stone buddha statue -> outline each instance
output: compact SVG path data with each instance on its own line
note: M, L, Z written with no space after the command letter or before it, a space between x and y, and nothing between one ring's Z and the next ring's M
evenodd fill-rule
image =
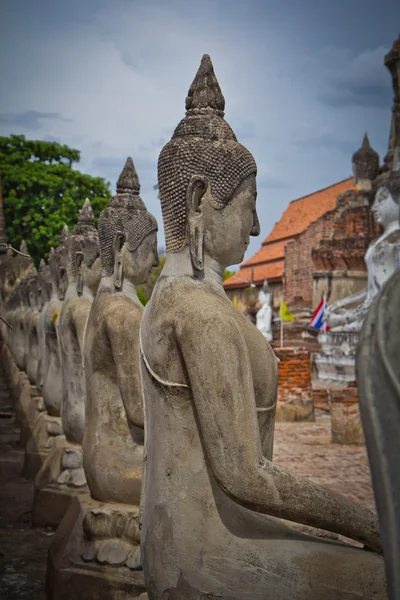
M277 390L277 359L264 337L228 299L222 285L223 268L242 262L251 235L260 234L256 208L256 165L251 153L239 143L224 117L224 100L209 57L205 55L186 99L186 117L179 123L170 141L161 152L158 165L158 180L166 240L166 262L143 316L141 328L141 366L145 406L145 446L141 552L149 600L174 599L224 598L231 600L293 600L298 599L323 600L386 598L383 559L379 554L320 537L296 530L296 523L348 536L379 552L381 548L377 515L348 499L310 481L294 475L272 462L274 425Z
M82 446L85 418L85 380L82 355L85 326L101 275L98 234L94 224L94 216L90 203L87 198L78 216L77 225L69 234L65 243L65 253L61 252L59 271L61 278L65 278L64 270L66 265L68 285L57 322L56 327L60 348L63 392L61 406L61 415L62 429L65 439L61 435L52 447L49 455L35 479L35 495L33 511L33 522L35 526L50 525L58 525L63 516L71 496L87 492L86 480L82 464ZM57 502L53 502L49 510L44 511L42 507L48 503L55 488Z
M158 265L157 242L157 222L147 210L139 195L140 185L132 159L128 158L117 184L117 193L100 216L98 228L100 243L102 270L102 279L88 319L84 347L84 360L87 390L85 432L83 446L85 471L92 497L100 501L139 504L143 453L143 400L139 364L139 329L143 306L137 297L136 286L146 282L153 267Z
M325 320L330 327L332 332L359 332L372 301L379 292L384 284L400 265L400 231L398 207L400 192L396 184L398 164L398 152L391 175L379 183L371 209L377 223L381 225L383 229L382 235L371 243L364 258L368 275L368 286L359 292L335 302L326 309Z
M267 279L265 280L262 288L259 294L259 303L261 307L257 313L256 320L257 318L257 328L264 336L267 341L270 342L273 340L272 329L272 309L271 305L272 299L272 294L269 287Z
M45 309L49 301L51 289L50 278L50 268L48 264L47 265L43 258L40 262L38 273L38 304L41 305L37 331L38 331L38 355L39 357L36 374L36 386L39 393L43 392L42 391L43 367L44 350L43 339L44 317Z
M16 288L17 306L14 316L14 329L12 351L16 364L20 370L24 370L25 364L26 342L24 324L26 314L29 308L29 300L26 293L27 280L23 279Z
M118 590L121 598L133 597L122 595L122 587L134 585L132 570L137 570L140 566L138 515L141 491L144 435L143 400L139 359L139 331L143 308L136 292L136 286L146 282L153 267L158 265L157 242L157 222L147 210L139 195L140 185L132 159L128 158L117 183L117 192L100 216L98 224L102 273L101 281L87 320L84 343L84 366L86 381L85 429L83 440L83 464L90 495L78 498L74 502L79 504L79 511L71 506L71 513L84 515L75 520L68 533L69 541L67 548L77 548L83 570L87 570L87 563ZM116 578L104 568L125 567L115 572ZM96 595L92 587L90 594Z
M61 417L61 407L63 388L63 384L61 360L57 326L58 320L66 290L63 286L63 280L60 275L66 271L62 265L63 257L67 251L65 245L68 235L68 230L65 226L59 240L59 245L56 250L51 249L49 257L49 262L51 282L51 294L50 299L43 312L44 317L43 322L43 332L42 336L43 344L43 365L42 392L43 398L48 414L55 417Z
M400 444L399 439L400 417L400 314L398 308L400 293L400 269L397 269L375 297L365 319L360 335L357 351L357 377L360 400L360 409L371 470L374 491L381 527L386 567L389 600L398 600L400 596L400 513L398 509L400 502L400 485L399 468ZM396 177L392 175L391 182L394 197L399 198L400 184L400 172Z
M38 372L40 378L41 362L39 335L39 326L41 313L44 306L47 303L49 294L48 283L48 268L42 258L36 277L32 278L29 287L29 298L31 313L29 320L27 332L27 340L28 344L27 349L26 370L29 380L34 384L39 383L37 378Z
M34 478L46 459L56 439L63 434L61 422L62 381L61 361L56 326L57 319L61 309L61 304L59 290L59 257L65 241L64 231L60 238L61 245L55 250L51 248L46 272L42 271L43 278L50 281L49 297L40 314L38 327L39 349L40 360L37 373L36 384L38 391L42 395L43 409L34 426L31 436L26 445L25 453L24 476L29 479Z
M77 225L67 238L67 269L68 285L58 323L63 375L63 386L62 419L63 429L68 442L81 445L83 440L85 416L85 382L82 361L84 331L94 296L97 290L101 275L98 234L94 224L94 215L88 198L80 212Z

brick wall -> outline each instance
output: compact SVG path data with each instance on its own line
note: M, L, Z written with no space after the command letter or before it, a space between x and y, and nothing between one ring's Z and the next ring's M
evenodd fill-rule
M308 420L314 420L314 414L311 390L311 364L309 351L301 348L275 348L275 352L280 360L278 367L278 397L277 420L293 421Z
M301 298L304 304L312 307L313 291L313 281L312 276L314 269L312 257L312 249L318 246L321 240L325 238L330 239L333 234L333 224L335 211L331 211L326 214L308 227L307 230L296 239L288 244L285 249L285 268L283 282L285 300L288 305L296 303Z
M304 305L312 307L313 303L313 272L317 270L356 270L365 271L364 256L370 242L380 234L380 228L374 221L369 206L369 197L368 193L355 190L351 190L340 195L335 209L325 214L312 224L295 240L286 245L285 252L285 267L283 281L284 297L287 304L295 304L301 298Z

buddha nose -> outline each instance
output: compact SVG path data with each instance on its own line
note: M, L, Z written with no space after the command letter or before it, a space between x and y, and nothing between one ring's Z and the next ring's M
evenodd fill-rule
M153 262L152 266L154 267L158 267L159 265L159 260L158 253L155 253Z
M251 236L258 236L260 233L260 226L258 216L256 211L254 211L253 225L251 230L250 233Z

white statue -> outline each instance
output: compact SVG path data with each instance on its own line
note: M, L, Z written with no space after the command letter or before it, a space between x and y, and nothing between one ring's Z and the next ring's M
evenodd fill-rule
M272 329L272 307L271 309L272 295L267 280L265 280L262 288L259 294L259 303L262 305L256 316L256 323L257 329L261 332L268 342L270 342L273 340Z
M368 249L364 259L367 267L368 279L368 286L364 290L333 303L326 311L325 320L330 327L332 332L344 331L351 332L359 332L372 301L385 283L397 269L400 265L400 232L398 206L400 196L399 175L396 168L378 189L371 209L377 223L381 224L384 230L381 236L372 242Z

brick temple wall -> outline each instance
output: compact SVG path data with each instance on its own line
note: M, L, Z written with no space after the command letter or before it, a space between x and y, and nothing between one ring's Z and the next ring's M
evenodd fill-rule
M310 351L300 348L288 348L274 348L275 352L280 360L278 367L278 394L277 421L307 421L314 420L314 412L311 389L311 368Z
M287 305L296 304L301 299L302 305L313 307L313 272L319 270L329 272L337 270L347 270L366 271L364 256L371 241L380 235L380 227L375 223L369 207L370 197L368 192L356 190L351 190L339 195L336 208L321 217L313 223L295 240L286 245L285 252L285 268L283 282L284 298Z
M289 305L294 304L301 298L304 305L312 307L313 295L313 275L314 267L312 257L312 249L318 246L322 239L330 239L333 234L333 224L335 211L331 211L309 226L308 229L295 240L286 245L285 252L284 291L285 302Z

